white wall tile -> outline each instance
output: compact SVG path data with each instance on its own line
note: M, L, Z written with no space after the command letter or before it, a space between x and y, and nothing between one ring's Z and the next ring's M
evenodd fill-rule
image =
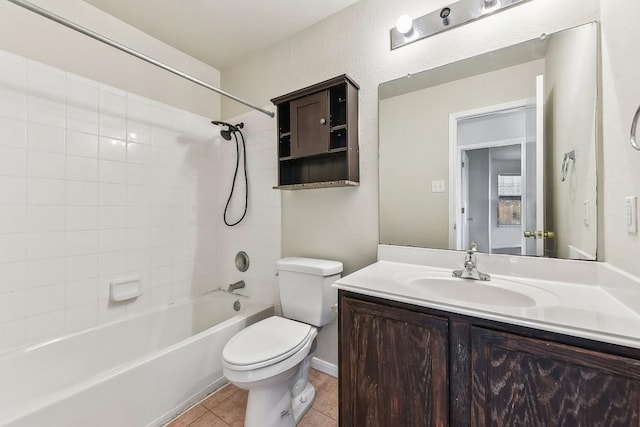
M67 156L66 161L66 180L97 182L98 179L98 159L71 156Z
M98 304L96 302L83 305L70 307L65 309L65 333L70 333L97 326L98 322Z
M98 255L80 255L82 256L65 257L65 280L67 283L80 280L98 277Z
M27 231L27 220L26 216L27 210L26 206L22 205L23 206L0 206L0 234L9 233L18 233Z
M121 184L99 183L99 206L126 206L126 185Z
M64 180L56 179L51 179L29 178L27 181L27 191L28 197L26 202L30 205L64 205L65 201L65 190L66 184Z
M97 278L93 278L89 279L86 279L65 283L65 306L70 307L92 303L97 303L98 299L98 282ZM97 315L97 306L94 309Z
M22 290L8 292L0 294L0 323L15 320L26 316L26 291Z
M27 169L29 177L59 179L65 179L65 164L66 162L65 155L61 154L35 151L30 151L28 158Z
M121 251L125 251L127 247L127 235L128 231L124 228L120 228L118 229L107 229L99 231L98 240L98 249L100 253L108 252Z
M66 186L65 203L69 206L98 206L98 184L93 182L71 181L66 181Z
M126 120L121 117L112 116L114 115L100 113L99 118L99 132L101 136L124 140L126 139Z
M107 183L118 183L122 184L126 183L126 164L121 162L112 161L106 160L100 160L99 165L99 181Z
M127 222L127 214L126 207L99 207L99 229L103 230L106 229L111 229L126 228Z
M109 138L101 137L99 144L99 155L100 159L118 161L122 162L126 161L127 157L127 145L126 141L113 138Z
M4 147L0 147L0 175L19 176L26 176L27 154L26 149Z
M60 257L64 255L63 249L65 246L65 233L61 232L45 232L41 233L28 233L27 250L27 259L31 261L34 260L42 260Z
M51 312L27 318L27 342L37 342L44 341L58 337L64 334L64 310L58 310L60 311Z
M65 284L58 284L60 285L46 286L27 290L26 295L27 315L31 316L59 310L64 307L65 295Z
M29 95L27 105L27 116L29 121L35 123L62 128L64 128L66 119L65 116L65 103L56 101L35 96Z
M75 231L66 233L65 248L65 256L71 256L94 254L98 252L98 231L92 229L88 231Z
M0 117L0 146L4 146L16 148L26 148L26 132L27 122L23 120L11 119L13 118Z
M0 349L50 338L136 313L141 310L216 288L218 283L217 254L216 225L219 214L217 203L218 149L212 148L209 120L40 63L0 51L0 236ZM108 301L110 281L139 274L145 294L133 302L117 305ZM195 293L196 273L200 279Z
M98 154L98 135L87 133L68 130L66 134L66 152L68 155L75 156L97 158Z
M27 145L30 150L35 150L60 153L65 153L65 132L62 128L43 125L35 123L29 123L27 127Z
M65 208L66 230L69 231L96 230L98 226L98 208L90 206L68 206Z
M64 283L65 279L65 258L63 257L50 259L29 261L27 263L27 287L32 288Z
M20 346L26 343L26 319L20 319L10 322L0 323L0 351L6 350Z
M64 206L29 206L27 210L27 218L28 228L30 232L65 231L65 210Z
M4 263L0 264L0 294L6 292L24 289L26 286L26 262L17 262L15 263Z

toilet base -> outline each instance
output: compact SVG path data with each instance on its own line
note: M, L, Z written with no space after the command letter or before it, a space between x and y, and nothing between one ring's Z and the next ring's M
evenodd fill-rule
M311 407L315 398L315 389L311 383L307 382L307 384L303 391L297 396L293 398L292 403L293 415L296 425Z
M310 408L313 403L315 396L315 388L308 382L303 391L296 397L292 399L290 389L291 385L286 382L277 386L258 389L251 389L248 397L245 420L245 427L295 427L303 416Z

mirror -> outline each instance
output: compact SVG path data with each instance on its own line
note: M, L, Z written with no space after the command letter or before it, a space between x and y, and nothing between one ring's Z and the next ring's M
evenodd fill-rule
M381 84L379 88L379 156L380 243L444 249L467 249L475 241L480 252L595 260L597 240L596 168L597 78L597 23L590 23Z

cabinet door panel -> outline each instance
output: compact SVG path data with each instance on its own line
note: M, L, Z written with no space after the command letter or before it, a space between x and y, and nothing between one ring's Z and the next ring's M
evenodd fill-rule
M340 370L340 426L448 426L448 385L447 320L406 310L378 305L345 297L340 300L341 365Z
M292 144L291 151L292 156L297 157L325 153L328 151L329 138L329 130L328 91L324 91L311 95L292 101L290 109L291 119Z
M591 351L575 347L478 328L472 328L472 393L471 426L640 426L640 361Z

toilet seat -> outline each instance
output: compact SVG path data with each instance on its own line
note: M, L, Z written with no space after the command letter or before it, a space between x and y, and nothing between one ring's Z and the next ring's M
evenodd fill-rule
M303 323L281 317L273 316L251 325L237 333L227 344L223 351L223 359L227 367L240 371L248 371L272 365L288 358L302 349L312 339L316 336L315 328Z

